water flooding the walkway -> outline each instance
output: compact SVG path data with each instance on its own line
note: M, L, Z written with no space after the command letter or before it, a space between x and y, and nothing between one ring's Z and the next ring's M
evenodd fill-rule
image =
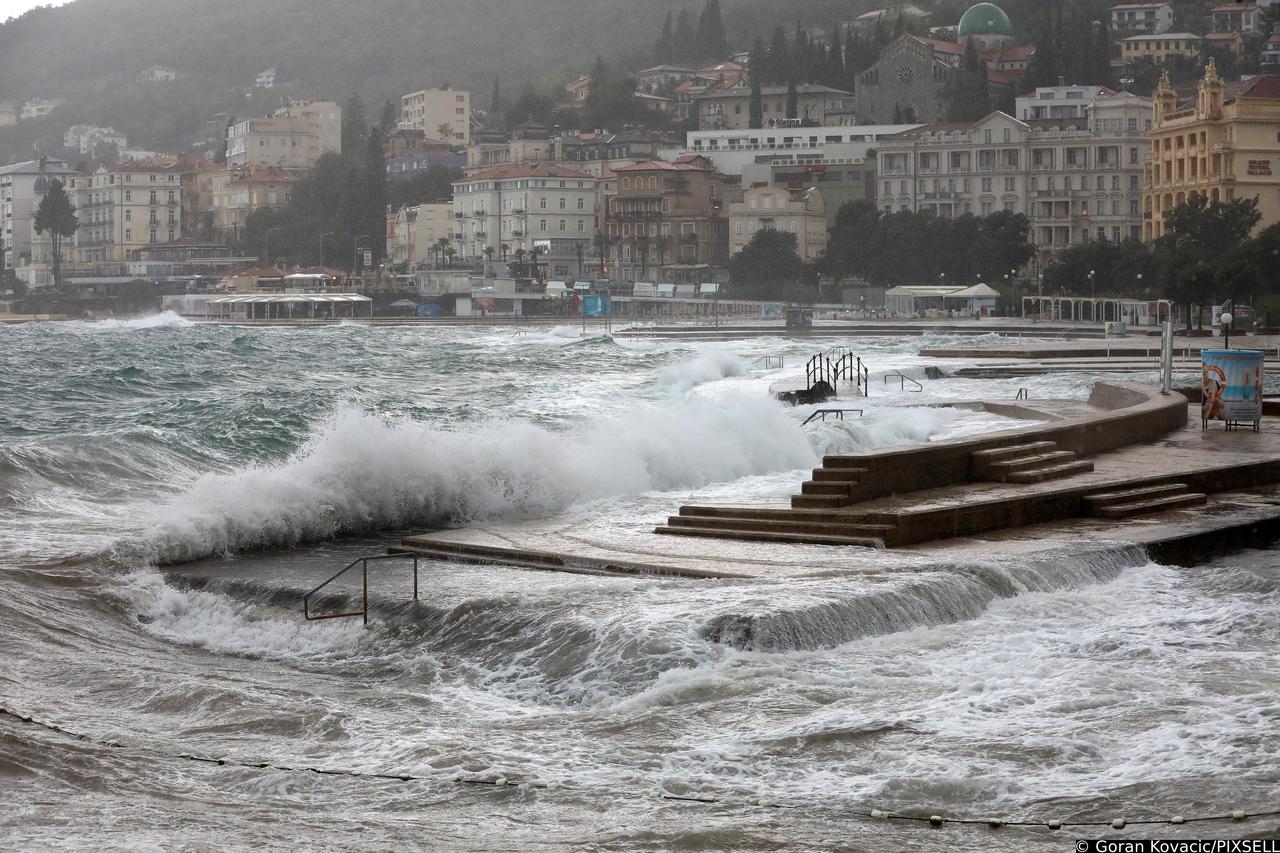
M1031 383L1036 397L1084 397L1088 376L926 381L923 395L884 390L861 420L800 427L804 413L770 404L765 390L800 366L815 344L779 338L712 344L583 338L576 329L239 329L192 326L172 317L145 322L0 328L0 595L1 705L126 748L110 749L8 719L0 722L0 781L14 806L1 836L8 847L148 846L529 849L813 848L1062 847L1050 830L966 828L862 821L852 815L875 808L926 815L1083 820L1213 814L1274 804L1280 791L1277 755L1280 571L1275 551L1243 552L1191 570L1150 564L1141 554L1067 554L1040 564L942 564L867 580L709 581L578 576L480 566L424 565L421 602L410 605L404 567L377 571L375 620L304 623L297 595L352 558L384 549L400 532L520 518L636 530L687 500L781 500L823 454L970 434L1008 424L964 409L901 410L890 403L1006 396ZM950 339L851 340L876 375L897 369L925 379L915 350ZM1274 833L1275 820L1136 831L1134 836ZM239 767L237 761L414 775L409 782ZM454 777L550 782L550 788L457 785ZM716 805L653 799L654 791L722 796ZM784 354L788 368L763 371L756 358ZM181 753L232 759L225 766L181 760Z

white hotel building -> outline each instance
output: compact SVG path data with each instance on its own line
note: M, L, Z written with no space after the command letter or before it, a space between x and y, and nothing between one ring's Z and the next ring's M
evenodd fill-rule
M540 162L529 164L508 164L477 173L453 184L452 214L453 218L452 242L457 246L460 257L473 260L486 259L485 248L491 249L494 261L510 257L518 250L529 251L536 246L545 250L541 257L559 275L579 274L579 251L584 259L590 256L595 227L597 179L589 174L554 163Z
M685 154L696 154L709 158L717 172L727 175L742 175L746 167L758 164L779 165L853 164L862 162L867 152L882 140L922 126L918 124L868 125L842 127L806 127L696 131L688 132L685 147L664 149L660 154L661 159L672 161Z
M1024 213L1031 222L1031 237L1040 263L1073 244L1093 239L1120 240L1142 238L1141 190L1142 164L1151 145L1143 133L1151 127L1152 101L1124 92L1092 99L1086 119L1055 119L1021 121L998 111L975 123L928 125L881 142L877 147L878 206L886 212L930 210L940 216L987 215L1000 210Z

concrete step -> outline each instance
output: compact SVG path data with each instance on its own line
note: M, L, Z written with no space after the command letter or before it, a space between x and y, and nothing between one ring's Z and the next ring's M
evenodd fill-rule
M828 469L839 469L847 471L854 471L860 473L864 473L868 470L864 467L862 458L836 455L823 456L822 464L821 468Z
M821 520L831 517L831 512L823 509L796 509L779 507L720 506L684 505L680 509L679 515L687 517L727 517L749 519L780 520Z
M825 495L801 494L790 497L792 509L837 509L847 505L852 502L848 494L840 495Z
M866 473L868 469L862 468L847 467L834 469L822 468L813 469L812 476L812 480L817 481L847 481L860 479L860 476Z
M1115 504L1097 508L1094 513L1102 518L1119 519L1187 507L1205 505L1208 495L1188 492L1149 499Z
M1173 495L1187 492L1188 485L1180 483L1168 483L1125 490L1086 495L1083 500L1088 508L1092 511L1108 506Z
M885 524L858 523L854 520L847 521L829 520L823 521L800 519L790 520L769 520L727 517L706 517L672 516L668 520L668 526L688 529L713 530L752 530L762 532L797 533L891 539L897 529L895 525Z
M834 481L811 481L803 482L801 492L805 495L838 495L848 498L852 486L858 485L858 480Z
M1028 484L1037 483L1053 479L1060 479L1091 471L1095 468L1093 462L1085 460L1079 460L1062 464L1013 472L1007 476L1006 481L1011 483Z
M710 530L695 528L673 527L656 527L655 533L666 535L699 536L704 537L766 542L854 546L876 548L881 546L880 540L866 537L798 533L768 532L753 530Z
M987 464L987 472L991 475L1005 475L1018 471L1058 464L1076 459L1076 454L1071 451L1053 451L1031 455L1005 459Z
M1057 450L1057 442L1049 441L1040 441L1017 445L975 451L969 455L971 459L975 464L988 464L1008 459Z

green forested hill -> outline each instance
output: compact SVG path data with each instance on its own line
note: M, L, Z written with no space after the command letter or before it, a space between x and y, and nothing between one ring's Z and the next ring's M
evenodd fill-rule
M648 62L665 14L686 8L696 20L703 0L512 0L78 0L62 7L36 10L0 26L0 101L43 95L69 99L42 132L50 139L73 121L112 124L142 146L173 147L186 143L216 111L259 111L284 93L341 100L354 91L361 94L375 115L381 100L413 89L448 84L473 90L477 107L486 105L495 74L511 98L528 82L543 89L590 69L597 53L630 64ZM791 29L799 19L818 26L850 17L850 8L872 5L844 0L723 0L724 25L734 46L781 23ZM138 84L134 78L141 69L154 64L174 66L185 77L175 84ZM15 147L29 149L35 127L0 129L0 155L11 155ZM247 99L257 72L277 66L281 90Z

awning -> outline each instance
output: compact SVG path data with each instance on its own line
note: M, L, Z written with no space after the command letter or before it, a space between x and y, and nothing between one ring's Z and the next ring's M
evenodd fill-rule
M373 301L368 297L357 294L259 294L257 295L236 295L211 298L209 302L215 304L246 304L269 303L363 303Z
M974 298L998 298L1000 295L998 291L983 283L980 283L973 286L944 295L946 299L957 298L971 299Z
M719 283L713 282L704 282L699 285L699 294L714 294L718 292L720 286Z

